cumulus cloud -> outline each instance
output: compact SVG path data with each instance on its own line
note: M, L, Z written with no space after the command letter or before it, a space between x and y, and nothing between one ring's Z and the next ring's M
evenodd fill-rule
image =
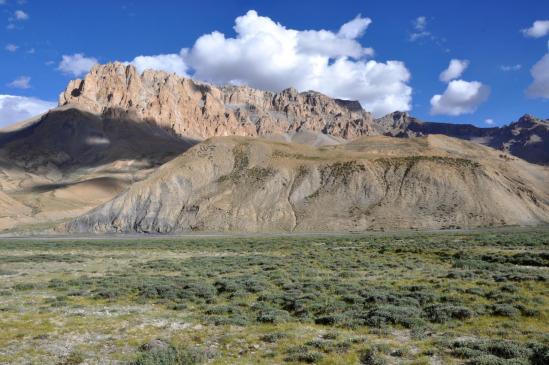
M14 13L15 19L18 20L27 20L29 17L29 15L25 12L21 10L16 10Z
M8 86L15 88L23 89L27 89L31 87L30 83L31 79L31 77L27 76L20 76L8 84Z
M549 99L549 53L548 53L543 57L531 68L530 72L533 78L533 81L526 91L529 96L535 97L539 97Z
M435 115L440 114L450 115L454 116L471 113L475 112L479 105L487 99L490 93L490 88L480 82L476 81L453 80L449 82L446 91L441 95L434 95L431 99L431 114Z
M187 65L194 70L194 78L221 84L246 84L257 88L277 91L293 86L300 90L316 90L333 97L359 100L364 108L379 116L397 110L410 110L412 88L408 84L410 73L401 61L378 62L367 58L373 56L373 49L364 47L357 40L366 30L372 20L360 16L341 26L337 33L326 30L296 30L287 28L267 17L260 16L252 10L236 19L234 29L237 35L233 38L216 31L199 37L192 48L183 50L181 56Z
M98 63L97 59L91 57L87 57L81 53L70 55L63 55L58 67L59 70L66 74L71 74L76 77L77 77L86 73L91 69L94 64Z
M489 125L493 125L495 123L493 119L489 118L487 118L486 120L485 118L485 123Z
M8 125L34 116L42 113L56 106L56 103L35 98L29 97L9 95L0 95L0 128L4 127Z
M447 82L459 78L469 65L469 61L467 60L452 59L449 64L448 68L441 73L439 77L440 81Z
M134 65L139 72L143 72L144 70L149 69L161 70L172 73L175 73L181 76L188 76L187 71L188 68L186 64L181 55L173 54L160 54L162 55L150 56L139 56L133 59L130 63Z
M5 50L12 53L17 51L19 47L19 46L10 43L5 46Z
M549 20L538 20L534 22L530 28L523 29L520 31L524 34L523 35L527 37L538 38L545 36L549 34Z

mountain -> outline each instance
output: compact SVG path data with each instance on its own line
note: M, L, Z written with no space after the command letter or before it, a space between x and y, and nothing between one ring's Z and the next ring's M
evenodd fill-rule
M363 110L359 102L334 99L313 91L299 93L294 89L290 88L278 93L258 90L243 86L231 86L219 87L160 71L146 70L140 75L133 66L119 63L94 66L84 80L72 80L59 98L59 105L73 105L98 115L112 109L123 111L133 119L153 123L178 136L204 139L216 136L261 136L282 140L333 144L342 140L350 140L361 136L386 135L400 137L442 134L483 144L512 154L534 163L549 164L549 122L526 115L516 122L500 128L481 128L468 124L459 124L424 122L401 112L396 112L375 120L369 112ZM313 137L311 133L330 137ZM299 137L299 133L305 133L308 137Z
M549 165L549 120L542 120L526 114L517 121L505 126L492 128L481 128L468 124L458 124L425 122L401 112L395 112L375 120L376 130L385 135L399 137L419 136L433 134L443 134L449 136L472 141L509 153L531 162L545 165Z
M125 111L113 109L106 110L100 115L92 114L73 105L54 109L43 115L0 131L0 226L0 230L20 225L40 224L74 217L110 199L124 190L134 182L144 178L157 167L194 145L196 141L177 137L153 123L132 120Z
M319 148L250 137L219 137L206 140L159 168L145 180L134 184L124 193L84 215L59 227L62 232L134 232L229 231L263 232L276 231L325 231L412 228L435 228L497 226L510 224L533 225L549 221L549 169L533 165L478 144L438 135L403 139L379 136L359 138L347 143Z
M159 126L172 130L176 135L203 139L215 136L240 135L247 136L260 136L282 134L305 130L327 134L337 137L352 138L373 132L373 118L371 114L363 110L358 102L333 99L316 92L299 93L294 89L290 88L278 93L258 90L243 86L218 87L160 71L146 70L140 75L133 66L119 63L95 66L83 80L72 80L59 98L59 105L76 105L96 114L113 108L127 111L135 119L153 121Z
M0 229L57 226L60 222L71 221L59 229L71 231L129 231L164 232L198 230L289 231L406 228L433 228L512 224L536 224L547 221L548 168L529 164L511 155L540 164L549 164L548 122L529 116L502 128L480 128L470 125L424 122L399 111L376 120L356 102L334 99L313 91L299 93L292 88L276 93L239 86L218 87L160 71L137 72L132 65L114 63L95 66L83 80L72 80L59 97L59 107L37 117L0 130Z

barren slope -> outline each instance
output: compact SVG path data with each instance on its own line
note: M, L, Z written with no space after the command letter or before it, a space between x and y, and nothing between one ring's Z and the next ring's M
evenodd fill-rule
M517 224L531 225L549 221L548 169L531 164L483 146L443 136L429 136L420 138L398 139L387 137L364 137L346 144L318 148L244 137L212 138L198 145L161 167L147 179L132 186L129 190L83 216L61 227L60 231L81 232L170 232L195 230L218 231L313 231L411 228L470 227L492 225Z
M143 179L158 166L184 151L196 142L175 137L157 126L131 120L125 113L115 110L110 110L100 116L72 107L63 107L52 110L44 115L0 131L0 230L23 225L48 223L77 216L110 199L136 181Z

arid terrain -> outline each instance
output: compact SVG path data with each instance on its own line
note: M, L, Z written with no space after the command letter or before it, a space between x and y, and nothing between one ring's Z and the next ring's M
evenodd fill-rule
M549 221L549 197L546 183L549 179L547 171L479 145L442 136L429 136L420 138L398 139L387 137L363 137L342 145L317 148L244 137L218 137L207 140L161 167L145 180L135 184L126 192L86 214L60 227L60 231L78 233L105 232L140 232L221 231L244 232L341 231L392 228L447 228L513 225L537 225Z

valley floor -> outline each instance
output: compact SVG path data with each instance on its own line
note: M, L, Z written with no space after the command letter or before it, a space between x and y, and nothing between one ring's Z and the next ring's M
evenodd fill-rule
M320 235L220 236L215 235L168 237L157 236L4 238L0 240L0 364L290 364L307 363L332 364L549 364L549 228L474 231Z

